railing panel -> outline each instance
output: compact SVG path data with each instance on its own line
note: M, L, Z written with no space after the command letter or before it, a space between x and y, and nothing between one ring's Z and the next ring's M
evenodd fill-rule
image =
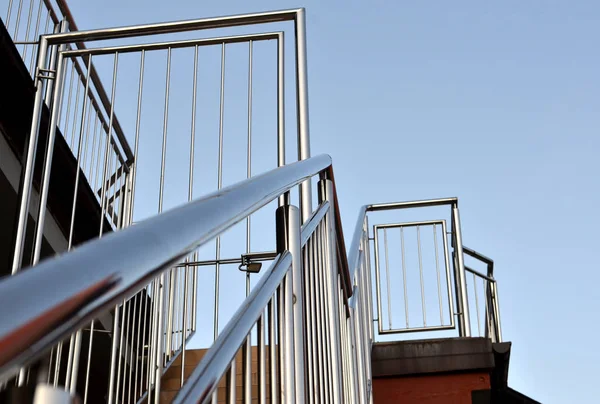
M442 220L374 225L376 264L376 287L379 292L380 322L380 333L410 332L449 329L454 328L453 298L451 288L452 280L448 244L446 234L446 222Z

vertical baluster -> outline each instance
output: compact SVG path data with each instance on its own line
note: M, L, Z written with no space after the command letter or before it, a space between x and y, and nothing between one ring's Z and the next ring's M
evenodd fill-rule
M223 147L223 140L224 104L225 72L225 43L223 43L221 47L221 75L220 98L219 123L219 136L218 159L218 190L222 189ZM218 333L219 292L219 286L220 288L219 275L220 245L220 236L217 236L216 241L216 260L217 262L215 266L215 291L214 314L214 339L216 340Z
M435 222L433 225L433 235L435 254L435 259L437 279L438 295L439 305L440 321L440 325L444 326L443 313L442 301L441 292L441 282L439 266L438 244L437 239L437 230Z
M140 346L139 341L140 336L138 334L138 345L136 367L136 374L135 379L136 381L134 389L134 401L137 401L138 396L137 391L138 384L137 381L139 380L139 383L140 395L143 394L144 368L144 364L146 359L148 355L144 353L146 342L146 334L150 331L146 332L147 308L149 296L148 291L149 285L140 292L140 298L143 298L143 316L140 309L140 315L142 315L141 341L142 341ZM138 362L139 364L139 379L138 378ZM144 290L147 292L144 294ZM147 327L150 327L149 323Z
M13 38L15 38L15 40L18 40L18 35L20 23L21 11L22 13L23 0L20 0L19 3L17 11L17 16Z
M8 8L7 13L6 21L6 25L7 31L10 27L10 22L12 11L13 0L9 0Z
M113 71L110 108L108 129L106 131L107 136L104 151L103 175L102 175L100 203L101 209L100 222L99 237L102 237L104 227L106 203L107 186L106 184L109 171L109 167L110 155L111 137L114 115L116 88L118 68L118 57L119 53L115 51L113 62ZM116 305L114 312L111 355L111 362L109 376L108 399L108 404L113 404L115 391L114 388L115 366L116 366L118 343L117 334L119 326L119 305Z
M36 21L35 32L33 37L35 41L39 40L39 26L40 24L43 7L42 0L38 1L38 11ZM29 70L33 76L35 73L34 68L34 64L36 52L36 48L40 45L39 44L37 45L33 45L30 59Z
M387 297L388 319L389 326L389 330L391 330L393 326L392 325L393 320L392 319L391 295L391 294L389 264L388 248L387 233L387 229L385 228L383 229L384 239L384 249L385 259L386 277Z
M310 263L310 257L309 242L307 242L304 247L302 252L303 258L303 265L305 276L305 297L304 299L306 311L306 322L305 324L306 334L307 384L307 401L312 404L314 401L314 367L313 352L315 348L313 341L312 332L314 328L313 321L313 304L311 296L312 284L311 280L312 276L313 267Z
M80 180L81 164L81 156L83 144L85 142L84 135L84 129L86 122L86 114L88 107L89 84L90 72L90 68L92 59L91 54L88 58L87 69L87 73L85 82L84 101L82 108L81 123L79 134L79 138L76 161L77 167L75 182L74 187L73 200L71 212L71 217L69 230L68 247L69 252L72 248L75 222L75 216L77 203L78 189ZM86 139L87 137L87 131L86 133ZM89 123L89 116L88 121Z
M90 327L90 334L88 348L88 358L86 370L86 375L84 387L84 395L83 404L87 404L88 391L89 387L89 377L91 366L93 339L95 320L92 320Z
M416 226L417 234L418 254L419 268L420 278L421 294L421 298L423 317L423 326L425 327L427 326L426 315L425 292L424 285L423 273L422 256L421 249L420 230L420 226Z
M121 389L121 371L123 366L123 372L125 371L124 366L125 366L124 359L126 354L126 350L124 350L127 336L128 326L128 321L126 324L126 316L128 320L129 312L129 301L124 300L121 308L120 318L121 316L121 324L119 328L119 334L120 332L119 340L119 344L117 358L117 376L116 381L115 396L118 403L118 396ZM123 384L125 384L124 377L124 372L123 375ZM120 401L122 402L122 396Z
M72 151L74 149L75 135L77 124L78 109L79 105L78 103L81 86L81 84L78 77L75 84L76 88L76 93L74 103L74 108L73 112L71 132L70 139L70 147ZM76 59L72 59L73 64L76 63ZM78 75L77 71L74 73ZM66 137L66 132L65 135Z
M29 9L28 14L24 41L27 42L29 41L29 34L31 23L32 16L33 12L34 0L30 0ZM28 45L24 43L23 48L23 58L22 56L23 61L25 61L27 53L27 49Z
M318 273L319 269L318 248L318 243L316 243L314 233L310 240L312 245L313 251L314 297L316 316L316 320L315 327L316 331L317 357L316 361L318 370L319 398L317 401L322 403L326 402L325 379L325 366L323 354L323 350L324 342L322 336L323 327L322 326L322 313L319 289Z
M278 357L276 336L278 328L276 322L276 312L275 303L276 295L273 295L267 306L268 316L268 324L269 356L269 364L270 396L270 402L273 404L277 404L279 395L278 388L279 381L278 378ZM281 349L281 344L279 344L279 349Z
M134 374L134 366L133 362L134 358L133 354L135 350L134 347L134 338L137 333L139 336L139 328L136 329L135 324L135 314L136 316L138 297L139 293L133 297L134 302L133 305L133 310L131 314L131 325L130 340L128 348L129 350L129 364L127 394L127 401L130 402L131 398L132 377ZM128 319L128 325L130 320ZM141 312L141 306L140 309ZM136 360L137 363L137 357Z
M236 357L232 361L229 369L226 373L226 401L230 404L237 404L236 395Z
M94 124L92 139L92 143L90 149L89 156L87 150L87 141L86 146L84 154L84 160L82 166L82 171L84 172L86 180L90 185L92 176L91 167L93 162L97 136L97 132L99 119L98 111L96 109L95 113ZM88 156L90 161L90 167L86 171Z
M267 391L266 384L266 358L265 335L265 316L264 309L257 323L257 331L258 353L257 361L258 367L258 400L259 404L266 404Z
M192 97L191 124L190 147L189 185L188 186L188 201L193 200L194 164L195 160L194 157L196 113L197 82L198 60L198 47L197 44L194 48L194 55ZM184 371L186 355L187 322L188 300L187 292L188 294L188 276L190 267L186 265L184 271L185 275L184 282L184 300L182 328L182 347L181 372L180 385L183 386L184 380ZM193 261L197 261L197 252L195 252L193 256ZM196 314L194 309L195 303L192 303L192 308L193 316ZM195 289L191 294L195 301Z
M481 335L480 314L478 298L477 285L477 281L476 276L473 272L472 277L473 275L473 286L475 299L476 309L476 313L478 332L478 336L482 336Z
M252 41L249 41L248 75L247 104L247 161L246 174L249 179L251 175L251 165L252 161L251 157L252 143L252 46ZM243 355L244 361L243 365L244 373L243 383L244 389L244 402L250 404L252 400L251 393L251 373L252 369L251 350L251 338L250 334L247 338ZM251 243L251 219L249 215L246 219L246 254L250 253ZM250 273L246 271L246 298L250 292Z
M285 286L285 282L284 280L277 290L277 322L279 347L278 358L279 381L280 383L279 390L280 400L281 404L287 404L285 392L288 385L286 381L287 373L288 369L286 361L286 352L287 348L285 344L289 343L285 337L285 318L284 309L285 305L284 301L285 297L284 292Z

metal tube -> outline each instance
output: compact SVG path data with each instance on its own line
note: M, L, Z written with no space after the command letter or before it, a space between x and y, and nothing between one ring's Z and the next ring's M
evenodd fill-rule
M146 385L149 392L149 400L150 398L150 390L153 385L154 379L153 379L155 370L156 354L157 329L158 321L158 313L159 287L160 277L154 279L152 286L152 293L153 297L151 301L152 305L151 310L151 322L150 320L151 329L148 338L148 359L146 375L147 381Z
M83 404L87 404L87 400L89 383L89 377L91 365L92 349L95 320L92 320L90 328L90 332L88 352L88 358L86 372L85 384L84 389L84 393Z
M67 357L67 365L65 379L65 386L64 384L65 391L68 391L69 389L71 375L73 354L75 341L75 333L74 333L70 335L69 345L69 349ZM22 370L21 373L23 373Z
M221 49L221 75L220 98L219 123L219 137L218 160L218 190L222 189L222 177L223 155L223 131L224 109L224 97L225 75L225 44L222 44ZM218 333L219 294L220 278L219 280L220 270L218 261L215 267L215 290L214 313L214 339L216 340ZM216 239L216 260L220 260L220 238L219 235Z
M129 344L130 359L129 362L129 368L127 401L130 402L131 398L131 394L132 378L134 374L134 367L133 362L134 358L133 354L134 350L134 337L136 333L139 338L139 325L137 329L135 327L135 315L137 310L138 292L133 298L134 302L133 311L131 314L132 323L131 321L131 340ZM136 358L136 368L137 366L137 356ZM141 304L140 306L140 313L141 311ZM129 324L129 318L128 321Z
M278 381L278 372L277 359L278 355L277 351L276 330L276 316L275 305L274 301L275 297L273 294L267 305L268 319L268 323L269 355L269 362L270 398L270 402L274 404L278 403L278 398L279 394L277 389Z
M446 224L446 221L442 221L443 248L444 250L444 261L446 276L446 282L448 301L449 305L448 310L449 310L450 326L453 327L455 323L454 318L454 305L452 297L451 277L448 247L448 236Z
M57 360L56 361L54 375L53 386L55 389L58 385L58 382L61 364L62 359L62 355L63 341L61 341L58 343L56 355Z
M164 301L165 277L164 271L160 278L157 307L157 317L155 341L155 361L152 365L152 376L154 379L154 402L159 404L160 400L161 381L163 364L163 323Z
M410 208L427 207L447 205L452 205L457 203L458 199L455 197L448 198L443 198L428 200L422 200L410 201L387 203L383 203L367 205L366 208L367 211L379 211L386 210L403 209Z
M31 17L32 19L34 1L30 0L28 15L25 34L25 42L29 42L29 34L31 23ZM25 61L27 53L27 46L26 43L23 47L23 54L22 58L25 63ZM17 37L14 38L17 39Z
M195 148L196 118L197 83L198 69L198 46L194 46L194 72L193 76L192 97L191 125L190 144L190 165L189 174L188 197L188 201L193 201L194 178ZM197 300L196 296L197 292L197 270L195 266L192 270L192 291L191 296L192 300L191 309L191 320L190 329L191 331L195 330L197 307ZM193 260L197 262L197 251L194 254ZM183 350L185 353L185 337L184 342ZM188 268L186 266L186 274Z
M305 278L305 295L304 300L306 307L305 313L306 317L306 321L305 325L306 333L307 385L307 397L310 404L314 403L315 395L315 389L314 385L315 377L314 375L315 371L314 360L313 355L316 348L313 343L314 321L314 308L312 296L312 276L313 266L311 265L310 244L307 242L303 244L303 263Z
M496 325L497 331L497 342L501 342L503 341L502 337L501 322L500 318L499 299L497 287L497 283L493 281L492 286L493 284L494 306L494 310L496 322L495 327Z
M169 98L170 94L171 48L167 48L167 55L166 76L165 93L165 100L163 122L163 137L161 157L161 167L159 195L159 213L162 212L164 193L164 186L166 163L167 135L168 131ZM167 318L166 341L166 357L167 361L171 357L172 351L172 340L174 311L174 300L176 280L175 278L175 271L173 268L168 274L169 284L168 301Z
M277 238L277 252L290 251L293 259L292 272L286 279L286 312L285 316L286 326L286 358L288 367L286 373L288 386L295 386L295 392L290 396L295 397L293 401L304 402L305 394L304 389L305 385L304 354L305 350L304 333L303 274L300 239L300 231L301 225L299 211L295 206L287 205L277 209L276 214ZM288 338L294 338L288 346ZM292 355L292 358L287 358L287 355ZM288 366L293 366L292 370Z
M387 299L388 317L389 329L392 330L392 316L391 299L390 276L389 267L388 250L387 233L387 229L383 228L384 236L384 245L385 261L386 273Z
M71 68L69 85L68 94L67 107L66 112L64 116L64 125L63 136L65 137L65 141L67 141L69 130L69 125L70 121L69 119L71 103L73 93L72 90L73 83L76 72L75 71L75 62L71 60ZM78 85L80 84L75 84Z
M323 354L324 376L325 385L324 386L326 392L325 401L327 403L333 402L333 398L331 370L332 365L331 360L330 346L329 313L327 309L327 294L325 278L326 264L325 257L326 253L323 238L324 223L318 226L316 240L319 245L319 252L318 281L321 303L322 317L321 315L322 322L321 326L323 330Z
M478 336L481 336L480 315L480 313L478 299L477 287L476 278L475 274L472 274L473 278L473 284L475 300L476 308L476 314L478 330Z
M23 0L19 0L19 5L18 5L16 21L14 33L13 37L16 38L18 37L19 28L20 24L20 19L22 10Z
M129 317L129 302L125 300L121 306L121 326L119 332L120 335L119 340L119 344L117 358L117 372L115 394L115 398L116 402L119 402L118 396L119 394L121 379L121 373L122 363L126 355L126 348L124 344L126 343L126 336L128 329L128 322L125 321L126 316ZM125 384L124 379L122 384Z
M41 0L38 4L38 12L36 21L35 32L33 38L37 40L39 36L39 27L41 19L42 12L43 6L42 8L42 4ZM36 52L35 49L36 46L34 45L32 50L30 59L29 70L34 77L35 73L33 69L35 57Z
M371 268L370 263L370 241L368 232L369 232L368 218L369 217L365 216L364 221L364 235L363 240L364 262L366 267L367 289L368 303L367 301L368 310L369 336L372 344L374 340L373 313L372 296Z
M116 305L114 314L113 323L112 337L111 358L109 375L108 398L107 402L110 404L114 403L114 398L115 368L117 357L118 344L117 339L117 334L119 327L119 315L120 313L118 304Z
M13 275L17 273L21 267L25 241L27 218L28 220L29 212L30 199L33 182L34 165L37 150L38 134L40 125L45 84L45 80L36 73L35 84L36 92L33 107L32 120L30 132L26 148L26 155L24 165L23 173L20 179L19 190L19 206L14 251L11 274ZM42 38L40 42L37 71L46 67L46 58L48 45L46 41ZM55 54L54 49L51 52L50 68L54 67L53 57L51 56Z
M75 341L75 345L73 355L73 362L71 372L72 370L70 381L70 386L66 389L70 390L71 395L75 395L77 384L77 379L79 367L79 363L81 347L81 340L82 336L81 335L82 331L80 330L76 332Z
M48 133L46 152L44 159L44 166L42 175L42 179L40 187L40 199L38 212L38 216L36 224L35 233L34 251L32 261L32 265L38 264L40 258L44 229L47 200L49 191L49 186L52 164L56 126L60 116L63 87L65 70L63 65L64 61L63 57L59 54L56 70L56 77L55 90L53 95L52 110ZM85 115L81 117L84 119Z
M96 116L94 120L94 127L93 131L92 144L90 150L90 163L88 171L89 171L87 176L88 182L91 186L93 164L94 158L94 154L96 146L96 142L98 133L97 133L99 118L99 113L100 112L96 111ZM84 157L84 162L83 166L85 171L87 164L87 152ZM85 150L87 151L87 145Z
M381 296L380 273L379 252L379 248L378 231L375 227L373 237L374 235L374 241L375 253L374 257L375 265L376 289L377 310L377 314L378 330L381 333L383 330L382 319ZM359 245L356 245L358 252L359 248ZM353 269L354 272L357 269ZM358 260L359 255L356 259Z
M307 58L305 13L304 9L299 9L296 14L295 35L296 44L295 48L296 52L296 83L298 130L298 160L310 159L309 111L308 98ZM308 180L301 184L300 193L301 224L307 220L312 212L312 195L311 180Z
M285 337L285 305L284 301L285 297L284 293L285 285L285 279L277 289L277 328L279 346L278 359L278 365L280 386L279 391L279 399L282 404L287 404L286 396L288 389L286 386L288 386L286 373L288 369L286 361L286 352L287 348L286 345L287 341Z
M226 401L230 404L236 404L237 400L236 399L236 359L234 358L231 363L229 371L227 372L226 381Z
M340 340L341 342L340 325L340 320L338 308L340 304L338 297L339 284L338 283L338 273L336 247L336 234L333 221L335 216L334 207L334 190L332 180L320 180L321 200L330 202L330 209L325 218L324 234L325 236L324 241L326 252L326 283L328 292L327 296L328 300L328 309L330 316L329 330L330 332L330 339L329 343L331 348L332 358L333 401L338 402L342 400L342 392L343 388L341 371L342 367Z
M248 404L252 404L252 377L252 367L251 336L249 333L244 344L242 347L242 392L243 402Z
M440 320L440 324L444 326L443 316L443 312L441 292L441 282L439 266L438 246L437 237L437 233L436 224L433 224L433 237L434 241L435 259L437 279L438 293L439 306Z
M142 341L142 346L139 345L139 332L138 335L138 340L137 357L141 359L141 360L136 361L135 379L136 381L134 389L134 401L137 401L138 396L137 391L138 381L137 373L138 375L138 362L140 362L139 367L140 370L139 375L140 375L139 380L140 396L143 390L144 372L144 358L149 356L144 354L144 350L146 345L146 330L147 308L149 296L148 293L148 288L144 288L140 293L140 297L144 297L143 302L144 309L143 314L143 319L141 331L142 335L141 337ZM147 291L145 295L143 295L143 291ZM141 314L141 308L140 310L140 316ZM149 322L147 326L150 326Z
M249 40L248 71L248 98L247 105L248 103L247 120L247 178L251 178L252 156L252 98L253 54L253 42ZM251 222L250 216L248 216L246 220L246 254L250 253ZM247 273L247 290L246 295L249 295L248 285L249 287L249 273Z
M402 269L403 282L404 296L405 307L406 327L408 330L409 326L409 313L407 287L407 279L406 272L407 272L405 260L405 247L404 238L403 227L400 227L401 247Z
M457 206L455 203L452 208L452 215L454 223L454 247L456 256L456 260L458 264L457 273L458 277L456 280L458 288L459 294L457 297L459 313L459 332L461 337L470 337L471 333L470 320L468 302L468 298L466 286L466 280L464 264L464 259L462 245L462 240L459 211Z
M108 166L111 135L113 125L114 115L115 100L118 66L118 53L114 53L113 72L110 106L111 105L109 117L109 126L107 132L107 137L104 156L104 166L102 180L102 188L100 201L101 211L104 207L106 202L106 195L105 186L108 174ZM102 213L100 220L100 224L99 237L101 237L103 232L104 216Z
M75 216L77 201L77 197L80 178L80 167L81 153L84 140L84 127L86 120L86 113L88 108L87 97L89 89L89 73L86 78L84 96L84 102L82 110L81 120L82 120L80 128L78 147L76 162L77 168L75 179L73 199L69 231L68 246L68 250L70 251L72 247L75 220ZM88 59L88 74L91 63L91 56ZM41 241L40 243L40 252L41 250ZM89 116L88 121L89 123Z
M278 35L277 44L277 166L280 167L284 165L286 160L285 155L285 64L284 41L284 33L282 32ZM283 206L289 202L285 195L279 198L278 206Z
M145 52L146 51L142 50L140 56L139 82L138 87L137 107L136 120L135 132L134 151L134 158L137 161L138 155L140 133L141 119L142 99L144 79L145 57ZM132 175L132 184L131 207L131 217L133 221L133 215L135 204L135 195L137 180L137 162L133 166Z
M73 113L73 125L71 129L71 132L70 147L72 151L74 148L75 134L77 122L76 120L78 115L78 109L79 105L78 103L81 86L80 83L76 83L76 88L75 105ZM85 98L85 93L84 96Z
M104 29L81 31L76 30L70 33L50 36L52 43L58 42L93 41L108 39L124 38L136 36L161 34L230 27L246 25L262 24L286 21L298 21L298 14L304 9L290 9L286 10L265 12L206 18L191 20L158 23L124 27L114 28L108 30Z
M68 50L64 53L66 57L79 57L91 54L94 55L104 55L119 52L120 54L138 52L143 50L148 52L155 51L164 50L168 48L174 49L183 48L189 48L197 46L210 46L226 44L246 43L250 41L257 42L261 41L278 40L280 32L265 32L263 33L224 36L176 41L169 41L149 43L145 43L130 45L102 46L91 48L77 48L72 50Z
M267 391L266 382L267 379L266 374L266 360L265 333L265 316L263 311L257 323L258 356L257 360L258 368L258 400L259 404L266 404Z
M309 270L306 272L309 277L310 296L309 299L311 303L311 336L313 348L311 352L313 357L312 362L314 369L314 373L313 377L315 386L314 391L314 402L324 402L322 387L323 383L322 374L322 343L320 337L321 328L320 327L320 307L317 292L317 281L316 276L318 267L317 266L315 240L314 233L307 242L309 265Z
M295 355L295 336L294 301L293 303L294 292L293 288L294 284L293 278L294 274L293 267L294 256L292 254L292 270L288 271L285 277L284 282L285 287L282 292L283 298L283 312L284 316L283 335L285 342L284 348L285 348L284 358L285 368L283 383L284 402L287 404L292 404L296 403L296 395L299 389L302 395L304 384L296 384L297 377L303 377L303 375L297 375L296 368L294 361L299 359Z
M419 270L420 275L421 297L422 304L423 320L423 326L425 327L427 326L426 317L426 312L425 295L423 275L422 255L421 250L420 229L420 225L416 227L417 235L418 252Z
M180 386L183 386L184 380L185 357L186 351L186 343L187 335L186 337L187 325L188 297L188 269L187 267L183 269L184 273L184 278L183 287L184 291L183 296L184 301L183 302L181 336L182 340L181 344L182 348L181 355L181 382Z
M10 27L10 20L12 12L12 8L13 0L9 0L9 2L7 14L6 21L6 25L5 25L7 29Z
M318 358L316 362L319 369L319 402L325 403L328 399L325 389L326 379L326 371L324 353L324 349L325 343L323 333L324 332L322 318L323 316L319 277L318 278L320 262L320 245L313 238L314 254L314 266L313 266L315 293L316 315L316 326L317 354Z

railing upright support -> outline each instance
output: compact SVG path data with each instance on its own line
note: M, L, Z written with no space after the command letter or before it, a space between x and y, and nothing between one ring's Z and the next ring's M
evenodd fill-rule
M459 335L462 337L471 337L471 332L468 299L464 261L463 248L459 212L457 204L453 202L452 209L452 217L454 225L453 231L455 260L456 266L456 278L455 280L457 293L456 300L457 298L458 317Z
M284 293L287 295L291 293L293 306L284 308L285 326L285 343L283 348L285 352L285 378L282 382L286 403L303 403L305 396L305 370L304 363L305 347L304 304L303 300L304 292L303 287L304 279L302 265L302 257L300 232L301 226L299 209L292 205L285 205L278 208L276 212L277 244L278 253L289 251L292 256L292 270L286 277ZM289 201L289 196L285 199Z
M341 402L342 388L343 390L341 370L342 369L341 354L341 343L338 293L339 289L337 261L336 235L334 223L335 213L334 209L335 203L333 182L328 179L320 179L318 188L320 204L326 201L330 203L330 208L325 219L326 231L326 238L325 243L327 250L326 260L327 264L326 271L326 291L327 309L329 312L330 330L329 337L330 351L331 355L333 387L333 402Z

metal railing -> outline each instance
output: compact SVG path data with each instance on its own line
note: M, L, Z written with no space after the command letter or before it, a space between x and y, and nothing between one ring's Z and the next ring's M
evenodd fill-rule
M476 323L479 336L484 336L491 339L494 342L502 342L502 336L498 295L497 282L494 277L494 264L493 260L472 249L463 246L464 254L475 259L480 263L484 264L486 268L486 274L482 273L466 265L464 269L472 275L472 301L474 301L475 313L475 320L470 320Z
M308 131L305 26L303 9L290 10L90 31L79 31L64 1L58 0L56 8L48 2L43 3L53 16L53 35L42 35L35 44L38 54L37 67L31 69L36 89L32 122L21 185L15 252L13 259L13 275L23 267L37 265L40 259L52 164L54 157L54 138L61 133L73 152L77 166L73 189L70 221L65 226L69 252L81 242L76 224L81 221L78 205L86 189L94 195L99 206L98 237L128 227L133 223L136 201L148 199L148 195L140 191L137 168L144 145L144 119L147 115L143 98L157 81L146 73L154 66L148 61L156 54L166 53L164 83L165 102L163 111L160 181L158 193L158 214L166 204L165 182L167 138L173 139L169 125L171 94L171 70L183 65L170 62L178 51L192 50L194 54L190 62L193 66L193 96L191 102L190 152L188 202L194 198L194 166L198 160L194 152L197 135L196 130L199 53L204 48L220 46L219 146L216 190L223 188L225 85L226 50L235 44L248 43L248 66L247 179L252 175L253 48L266 41L276 41L277 60L276 123L277 158L273 161L278 166L285 165L284 106L284 32L257 33L185 40L162 40L158 42L145 42L141 39L176 33L287 21L294 22L296 69L297 152L300 159L310 158ZM154 352L159 345L156 335L157 322L162 322L160 304L166 304L165 319L164 363L160 367L163 372L181 352L184 357L186 342L196 329L197 305L189 290L197 290L197 267L204 264L195 252L186 262L166 273L164 281L154 279L136 295L117 303L110 315L76 332L69 340L69 352L65 355L62 342L51 352L48 379L70 391L77 388L76 374L81 341L90 340L90 358L92 341L105 335L112 335L111 367L109 402L126 399L139 400L159 378L151 367L159 356ZM32 262L23 262L30 198L33 186L33 171L40 129L48 131L49 145L45 150L43 175L40 184L40 206L33 245L34 254ZM140 63L132 70L137 72L135 124L131 134L132 152L117 116L116 105L133 105L122 101L123 93L117 94L117 84L123 75L123 66L135 52ZM217 234L215 259L209 262L215 267L214 328L215 339L219 329L219 311L220 267L233 260L221 257L221 239ZM110 95L104 90L95 66L103 58L111 58ZM308 181L300 186L301 215L305 220L312 211L311 187ZM248 215L246 225L246 258L255 255L250 249L251 222ZM137 37L140 43L124 45L107 40ZM48 128L42 127L41 114L46 107L50 113ZM28 373L22 369L17 384L24 384ZM138 351L141 359L132 370L131 361ZM105 41L104 46L93 47L96 41ZM287 202L282 194L278 204L282 206ZM68 358L66 376L63 355ZM249 289L250 274L245 278Z
M288 165L230 187L191 203L81 246L62 257L42 262L35 271L25 271L0 282L0 301L15 308L0 321L0 376L4 382L22 367L32 363L65 337L87 325L100 314L109 310L118 301L131 298L154 277L165 291L165 272L191 254L200 246L213 239L233 225L314 175L327 176L331 162L328 156L321 156ZM322 346L325 340L340 341L339 337L325 333L324 324L332 325L339 320L335 313L345 312L337 299L348 294L344 287L347 270L332 259L338 253L332 236L341 237L341 230L330 213L333 187L331 181L322 205L306 226L312 233L303 233L305 243L304 258L308 268L315 268L309 261L321 259L319 278L307 282L306 293L320 293L320 306L306 310L306 316ZM288 363L295 363L280 380L303 386L302 358L308 350L303 345L302 325L305 317L302 301L304 286L300 281L290 290L291 283L286 286L285 293L290 300L293 292L296 301L293 306L280 303L287 321L294 317L294 339L299 347L294 350L289 334L286 341L277 342L286 354ZM292 252L295 279L302 279L302 256L300 252L300 233L296 238L297 246L293 246L293 225L299 231L299 214L296 208L286 204L278 209L278 250ZM152 345L150 355L156 362L157 371L152 384L157 400L164 361L168 358L163 337L162 343ZM340 342L336 350L330 349L319 358L308 362L308 369L316 370L330 368L324 364L341 363ZM334 396L342 394L342 389L333 389L332 382L340 379L330 373L321 380L332 389L327 392ZM153 339L165 334L161 329L166 313L159 309ZM21 290L40 290L36 300L31 300ZM110 266L102 259L109 256L112 260ZM288 403L290 392L283 388ZM164 295L158 302L164 308ZM292 377L294 367L301 369ZM295 396L303 394L299 386ZM289 332L288 326L280 331ZM118 315L114 321L118 328Z
M457 197L440 199L366 205L360 211L359 222L368 228L367 217L368 212L405 212L415 208L450 207L449 218L451 225L448 230L445 219L402 222L390 221L387 216L384 222L372 225L372 237L366 229L367 239L373 242L376 304L378 335L405 333L450 331L458 328L458 336L465 337L476 335L491 338L493 342L501 342L500 317L496 281L493 277L493 260L463 246ZM465 264L465 255L475 259L487 266L487 276ZM350 250L350 262L356 259L359 235L358 229ZM468 281L468 274L472 275L473 282Z
M469 336L476 323L479 334L501 342L497 288L491 260L463 246L457 198L369 205L362 207L347 256L330 159L327 155L310 158L306 70L305 21L302 9L78 32L63 1L57 1L64 18L52 34L40 37L38 65L34 72L36 96L21 198L20 222L12 278L0 281L0 303L16 308L0 320L0 387L17 374L17 385L39 382L82 394L85 404L96 382L89 379L93 342L106 336L110 345L107 402L159 402L162 374L181 355L181 390L175 402L212 401L224 395L229 402L237 402L236 357L242 356L242 396L246 403L253 399L251 374L258 373L258 402L372 403L370 355L376 336L373 323L378 321L378 334L455 329L457 323L460 336ZM39 263L45 212L38 217L33 270L20 272L35 153L44 103L50 110L49 139L62 132L76 156L77 169L68 237L68 254ZM187 204L165 212L165 172L169 126L172 58L177 49L193 51L188 180ZM199 49L220 46L220 69L217 179L216 192L194 201L194 177ZM103 41L277 22L294 21L296 62L296 97L299 162L285 165L283 60L284 32L120 44L86 47L83 42ZM259 176L252 176L253 45L270 39L277 42L276 136L278 168ZM223 188L223 158L226 46L248 43L246 180ZM165 94L162 121L157 214L132 226L136 199L139 170L144 95L148 81L160 84ZM213 347L184 385L185 346L197 329L198 267L214 265ZM235 263L243 266L259 260L274 260L268 271L251 291L248 271L246 278L246 300L220 333L219 321L220 266ZM133 152L116 118L118 70L126 56L138 53L136 93L129 105L136 103ZM76 247L75 214L81 187L90 187L100 207L99 236L106 236ZM279 202L275 215L276 252L250 251L251 215L272 201ZM447 220L379 223L370 228L367 213L431 206L450 206L450 232L446 228ZM241 220L246 222L245 252L239 259L221 258L221 235ZM112 65L110 98L106 95L92 62L106 56ZM165 75L159 80L147 80L147 57L164 53ZM46 206L53 149L46 148L40 207ZM406 327L393 326L392 295L403 296ZM427 293L435 289L440 322L436 324L428 318ZM487 276L465 265L464 254L487 264ZM199 260L199 248L215 241L214 260ZM312 210L311 177L319 175L317 210ZM299 185L299 209L291 204L290 189ZM78 386L79 368L87 360L83 392ZM409 287L409 268L415 268L419 287ZM412 323L414 307L420 308L421 324ZM257 367L253 369L251 352L255 343L258 353ZM467 272L473 273L473 294L468 291ZM394 268L400 268L402 282L393 282ZM377 317L373 318L373 289L376 293ZM387 247L397 231L397 249ZM23 290L40 291L34 301ZM404 247L411 240L416 241L414 251ZM418 305L409 304L409 296L417 296ZM394 267L393 254L400 258L401 265ZM218 386L224 379L227 388L219 393ZM469 307L475 307L476 316L469 316ZM387 315L381 307L387 298ZM422 242L431 234L432 244ZM416 252L412 267L410 254Z

